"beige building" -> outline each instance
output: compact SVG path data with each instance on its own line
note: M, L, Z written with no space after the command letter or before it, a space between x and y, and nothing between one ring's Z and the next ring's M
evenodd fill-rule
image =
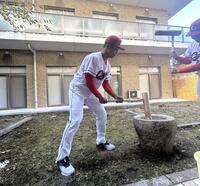
M68 87L69 83L85 55L91 52L101 50L106 36L113 34L120 36L122 39L122 44L126 50L120 53L110 61L112 68L112 76L111 83L115 91L127 99L131 99L136 97L140 97L142 92L148 92L150 99L173 98L172 79L169 69L169 53L171 45L170 38L163 36L158 37L154 35L155 31L161 29L182 29L182 35L175 38L175 45L176 49L179 53L183 52L191 41L184 36L188 29L168 25L168 19L192 0L182 0L182 5L176 0L171 3L166 1L152 0L145 1L145 0L77 0L34 0L32 9L34 18L35 16L41 24L45 24L50 30L34 25L28 25L24 28L15 30L16 25L11 26L0 17L0 109L29 108L46 107L64 105L68 104Z

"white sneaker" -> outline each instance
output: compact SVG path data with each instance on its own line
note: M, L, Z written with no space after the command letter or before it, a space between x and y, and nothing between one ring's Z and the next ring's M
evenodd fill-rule
M75 172L75 170L73 166L69 163L69 159L70 158L66 157L64 159L57 162L57 165L59 170L63 176L69 176Z
M106 151L104 150L111 151L115 149L115 145L111 144L107 142L105 143L101 143L95 146L99 149L102 150Z

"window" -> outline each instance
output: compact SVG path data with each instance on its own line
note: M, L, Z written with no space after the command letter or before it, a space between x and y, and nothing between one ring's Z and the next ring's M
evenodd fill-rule
M140 16L136 16L136 22L140 23L153 24L157 24L158 22L157 18L148 17Z
M120 95L121 93L121 71L120 67L111 67L111 74L112 76L110 80L110 83L113 90L117 95ZM114 99L109 95L107 94L103 88L104 87L100 87L99 90L104 97L108 99Z
M150 99L157 99L161 98L161 90L160 73L160 68L158 67L140 67L139 70L139 81L140 91L141 93L146 92L147 92Z
M100 18L98 19L102 22L99 22L97 27L94 29L92 30L98 29L100 25L100 29L99 29L101 34L109 35L113 34L114 35L121 35L122 31L120 24L116 21L114 20L118 20L118 14L114 13L101 12L97 11L93 11L93 18ZM104 20L102 19L106 19L106 21ZM102 31L105 33L101 33ZM87 28L86 32L88 30ZM97 24L97 21L96 22Z
M154 38L155 24L157 24L157 18L153 18L138 16L136 16L136 22L140 23L139 24L139 36L141 39L152 40Z
M93 18L107 19L112 20L118 20L119 16L117 13L109 13L105 12L93 11Z
M8 100L7 95L7 77L5 76L0 76L0 88L1 86L0 93L0 109L5 109L8 107L7 98Z
M48 13L56 14L71 15L75 15L75 9L73 8L65 8L61 7L49 6L45 6L45 12Z
M26 71L25 67L0 67L0 88L1 86L0 93L0 109L20 108L25 108L26 106Z
M61 76L59 75L48 75L48 105L51 106L58 105L62 105L61 90Z
M47 83L48 101L48 106L55 106L68 105L69 101L68 96L68 91L70 82L73 77L73 76L77 69L76 67L47 67Z

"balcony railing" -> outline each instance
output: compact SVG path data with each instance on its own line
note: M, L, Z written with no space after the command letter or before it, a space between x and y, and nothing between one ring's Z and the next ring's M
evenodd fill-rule
M51 31L46 30L45 27L41 26L25 24L25 28L14 29L21 24L20 21L16 21L14 27L5 21L0 17L0 31L13 31L29 33L46 34L54 34L71 35L86 36L93 37L91 36L100 37L104 37L111 34L115 34L120 36L125 39L149 40L164 41L169 41L172 39L167 36L155 36L154 34L156 30L182 30L182 35L175 37L175 42L190 42L192 41L190 37L185 37L186 33L189 31L189 27L181 27L165 25L159 25L139 23L133 22L129 22L114 20L110 20L91 18L72 16L54 14L34 12L32 15L37 20L40 25L46 25Z

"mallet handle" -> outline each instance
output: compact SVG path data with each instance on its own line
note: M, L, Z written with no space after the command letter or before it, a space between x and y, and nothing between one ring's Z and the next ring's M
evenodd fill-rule
M173 56L172 56L170 60L170 68L172 68L173 69L175 64L175 60ZM172 47L171 50L172 51L174 51L174 35L172 35L171 38L172 41L171 42L172 45L170 46Z
M148 119L152 119L151 116L151 115L150 109L148 96L147 92L143 92L145 93L142 93L143 102L144 108L145 118Z

